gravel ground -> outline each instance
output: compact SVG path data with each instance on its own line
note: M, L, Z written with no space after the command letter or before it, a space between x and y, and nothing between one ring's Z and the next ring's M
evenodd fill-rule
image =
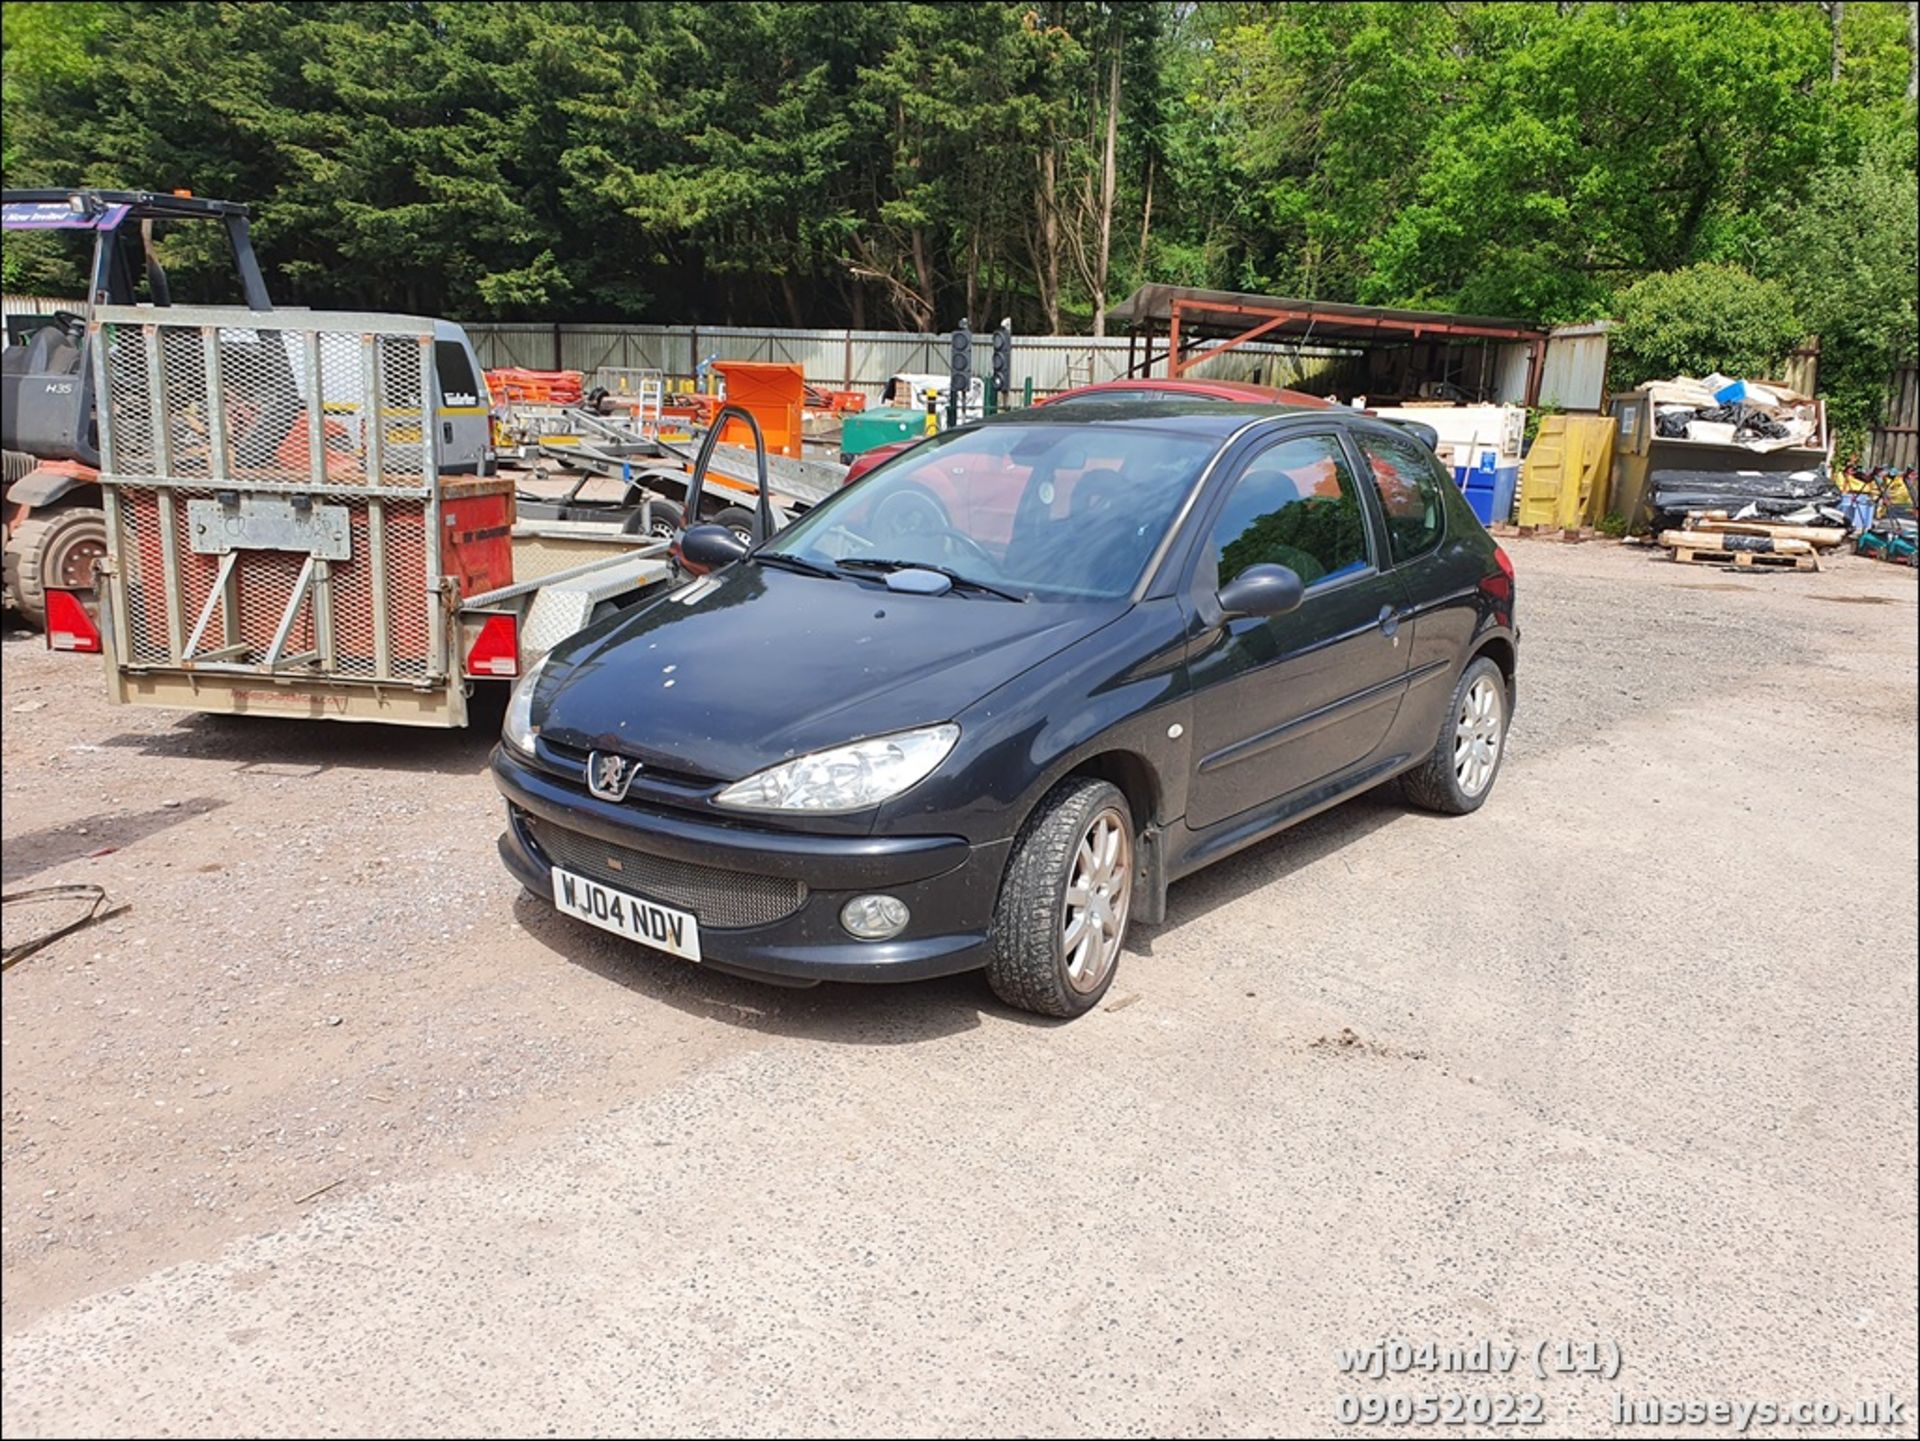
M1850 1402L1892 1390L1909 1419L1848 1434L1914 1434L1916 1354L1916 606L1912 572L1845 559L1818 575L1746 576L1668 564L1629 547L1521 542L1522 703L1499 793L1477 817L1447 821L1366 796L1174 888L1167 925L1136 934L1106 1008L1065 1028L1006 1011L970 976L906 988L770 990L644 954L523 900L492 854L499 808L484 774L486 737L109 709L91 664L10 634L4 646L5 886L96 880L133 909L9 970L4 987L4 1429L10 1434L664 1432L1308 1433L1337 1429L1341 1396L1539 1394L1548 1434L1614 1432L1613 1399ZM1391 1339L1521 1349L1512 1375L1342 1376L1334 1352ZM1565 1338L1619 1345L1618 1378L1533 1373L1533 1347Z

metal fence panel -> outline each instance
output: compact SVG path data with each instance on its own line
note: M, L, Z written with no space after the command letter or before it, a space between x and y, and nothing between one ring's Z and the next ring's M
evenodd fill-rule
M732 359L798 364L816 386L862 390L875 400L896 373L944 373L948 367L949 334L844 329L475 321L464 326L485 368L574 369L589 377L602 370L658 370L670 385L693 378L702 361ZM1190 352L1189 375L1351 395L1379 389L1390 377L1372 372L1361 352L1325 344L1294 344L1259 341L1216 352ZM1148 345L1125 337L1015 335L1013 358L1014 387L1023 391L1029 378L1036 397L1127 375L1129 360L1145 374ZM1604 326L1563 327L1549 343L1542 373L1541 398L1571 410L1596 408L1607 356ZM1483 385L1514 401L1524 383L1524 367L1485 347L1462 346L1442 357L1442 371L1458 371L1469 389ZM8 296L6 313L32 313L79 304ZM990 367L991 331L975 332L975 373L985 375ZM1165 336L1154 342L1152 372L1165 374ZM1891 419L1892 444L1910 412L1905 420Z
M1600 412L1604 397L1609 344L1607 323L1554 328L1546 344L1538 393L1539 404L1573 412Z
M876 400L893 374L946 372L949 361L949 333L748 327L549 324L518 322L471 322L465 327L485 368L574 369L591 378L599 370L659 370L670 382L692 378L701 364L714 359L799 364L810 382L826 387L862 390ZM1130 354L1137 365L1146 362L1146 345L1120 337L1015 335L1012 369L1017 390L1030 380L1036 397L1127 375ZM1199 377L1291 385L1322 376L1339 363L1342 353L1326 347L1301 347L1256 343L1195 362L1189 373ZM975 373L984 375L990 366L991 332L975 332Z
M57 299L8 294L0 298L0 315L9 318L18 315L44 315L56 310L63 310L76 314L84 314L87 302L77 299Z
M1891 380L1880 423L1872 427L1865 457L1866 465L1908 469L1920 464L1920 370L1910 364L1898 369Z

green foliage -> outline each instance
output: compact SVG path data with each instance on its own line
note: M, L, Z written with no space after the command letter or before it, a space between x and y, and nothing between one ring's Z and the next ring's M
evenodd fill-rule
M1760 378L1777 375L1784 360L1806 333L1789 290L1775 281L1758 279L1741 267L1723 263L1707 263L1645 277L1620 295L1617 311L1620 322L1611 337L1610 359L1614 388L1627 389L1647 381L1685 375L1701 377L1716 371L1732 376Z
M1848 435L1866 424L1889 363L1915 346L1915 120L1904 4L1848 3L1838 80L1827 8L1783 3L1176 3L1172 0L981 0L970 4L527 0L18 3L5 3L4 171L6 183L183 188L253 203L258 251L286 300L486 316L928 327L1012 316L1020 330L1073 329L1148 280L1565 321L1631 312L1630 370L1774 353L1784 312L1822 336L1821 377ZM12 237L4 250L7 287L72 295L79 270L48 237ZM161 242L183 294L213 286L228 270L217 234L183 228ZM1727 285L1723 263L1781 285L1788 303L1755 308L1756 282ZM1115 198L1103 197L1108 110L1115 110Z
M1886 376L1896 363L1914 358L1920 325L1915 296L1915 275L1920 269L1920 191L1914 183L1914 133L1910 130L1877 138L1853 162L1831 162L1811 173L1802 198L1782 202L1774 211L1763 263L1794 293L1808 327L1821 337L1821 389L1827 394L1830 427L1840 436L1842 458L1857 452L1883 394Z
M23 86L84 83L89 70L88 44L102 26L108 6L91 0L73 0L60 4L7 2L0 6L0 33L4 33L4 88L9 101L3 109L8 121L0 123L0 164L11 174L15 157L10 122L14 107L10 100L15 84Z
M1529 409L1524 423L1523 448L1530 448L1538 433L1542 421L1549 416L1562 413L1562 408L1556 403L1546 402Z

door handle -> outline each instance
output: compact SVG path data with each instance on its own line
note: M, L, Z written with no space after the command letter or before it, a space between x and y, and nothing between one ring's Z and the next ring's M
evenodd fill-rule
M1392 605L1382 605L1377 618L1377 623L1384 634L1389 637L1394 637L1403 618L1402 612Z
M448 443L453 442L453 431L454 429L452 421L445 421L442 426L443 434L443 439Z

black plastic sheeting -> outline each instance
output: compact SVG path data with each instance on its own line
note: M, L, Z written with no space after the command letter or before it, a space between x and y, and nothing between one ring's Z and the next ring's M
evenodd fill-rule
M1655 432L1660 438L1683 439L1688 437L1690 423L1695 420L1736 425L1735 440L1754 438L1777 439L1789 435L1788 427L1758 409L1748 409L1735 403L1721 406L1691 409L1668 407L1657 409L1655 419Z
M1823 467L1814 471L1760 473L1659 469L1651 476L1651 506L1656 512L1669 513L1722 508L1734 512L1749 504L1764 514L1787 514L1812 505L1840 505L1841 493Z

